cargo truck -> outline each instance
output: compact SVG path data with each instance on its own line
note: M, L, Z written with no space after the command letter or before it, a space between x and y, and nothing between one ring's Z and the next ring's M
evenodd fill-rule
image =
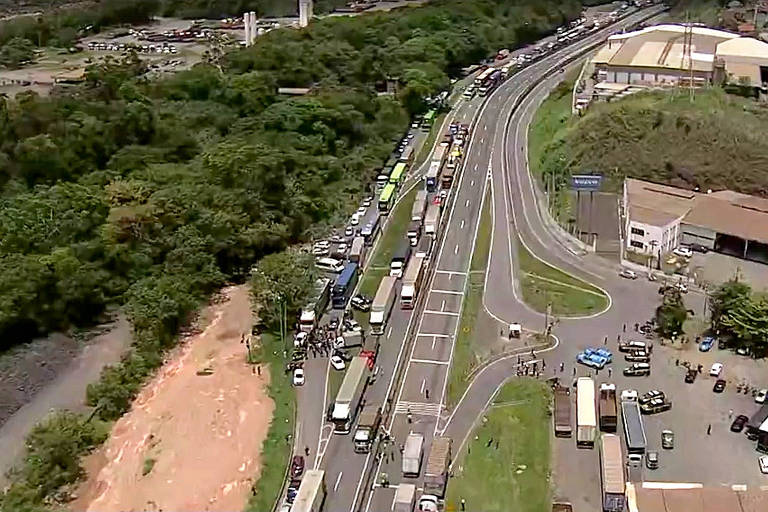
M372 335L380 335L384 334L385 328L393 307L396 296L395 286L397 278L393 276L386 276L382 279L371 306L369 322Z
M357 453L368 453L371 449L381 422L381 406L374 404L366 404L363 408L359 416L358 422L354 436L354 451Z
M301 332L311 332L317 325L329 302L331 289L331 283L330 279L324 278L316 280L313 290L312 299L301 309L299 324Z
M447 437L435 437L432 442L427 462L423 489L425 494L430 494L442 499L445 495L445 491L448 477L448 471L451 460L451 452L452 440Z
M586 377L582 377L577 380L577 447L593 448L597 427L597 419L595 403L595 390L594 381L590 378Z
M554 429L556 437L571 437L572 433L571 420L571 405L570 390L562 386L557 386L554 391Z
M424 235L430 235L436 238L438 231L439 227L440 215L440 206L433 203L430 203L427 208L425 217L424 228Z
M324 479L325 473L323 470L310 469L304 475L291 508L291 512L323 512L327 493Z
M427 192L428 191L424 190L417 191L415 200L412 208L411 221L418 221L419 223L423 222L424 216L425 211L427 203Z
M365 238L362 236L355 236L352 241L349 254L349 260L358 264L358 267L362 268L364 266L365 246Z
M603 383L600 387L599 394L599 412L600 430L606 432L615 433L617 428L617 416L616 387L614 384Z
M407 233L407 237L411 246L416 246L418 242L421 230L422 225L420 221L410 221Z
M601 457L602 503L602 510L605 512L623 512L625 509L625 481L623 457L621 447L621 442L618 436L614 434L603 434L600 453Z
M622 416L625 436L628 453L641 455L645 453L647 441L639 406L636 400L624 400L621 402Z
M425 272L424 263L425 257L419 253L415 253L411 258L406 269L401 290L401 295L400 303L402 309L413 309L417 300Z
M416 487L414 484L406 484L400 483L397 488L393 504L392 512L413 512L414 505L415 501Z
M393 256L390 265L390 275L399 278L403 277L404 270L411 253L411 246L408 240L403 240Z
M424 435L411 432L408 436L405 443L402 458L402 472L405 477L410 477L414 478L418 477L421 469L421 464L423 456L423 451Z
M354 357L350 363L334 402L331 415L331 419L334 424L334 433L339 434L348 434L361 403L362 398L368 383L368 379L370 371L368 357Z

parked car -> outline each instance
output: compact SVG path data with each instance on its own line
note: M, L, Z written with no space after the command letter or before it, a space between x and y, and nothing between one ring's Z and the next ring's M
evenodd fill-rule
M646 467L651 470L656 470L659 466L659 457L658 452L654 451L649 451L646 455Z
M709 249L705 246L701 244L695 243L694 243L689 246L692 251L698 252L704 254L708 253Z
M758 458L758 462L760 471L764 474L768 474L768 455L763 455L759 457Z
M604 367L607 362L605 359L595 354L591 355L582 352L577 355L577 362L586 366L593 368L600 369L604 368Z
M689 247L683 246L681 246L673 250L673 254L677 256L688 258L692 257L692 251Z
M705 337L699 344L699 351L704 352L705 352L709 351L712 347L715 341L714 338L710 337Z
M764 404L768 395L768 389L760 389L755 396L755 402L759 404Z
M643 414L655 414L667 411L672 408L672 403L665 401L662 399L654 399L649 402L640 405L640 409Z
M650 365L647 363L635 363L630 366L624 368L623 373L626 376L645 376L650 375L651 371Z
M635 351L628 353L625 357L626 362L643 362L648 363L650 359L650 354L644 351Z
M292 458L290 471L291 473L291 478L295 480L300 478L303 474L305 467L305 462L304 457L300 455L297 455Z
M745 426L749 419L746 415L738 415L731 424L730 429L733 432L738 433L742 432Z
M665 395L663 391L657 390L650 390L641 397L639 401L640 405L648 403L655 399L661 399L662 401L665 399Z
M697 372L696 369L689 369L686 373L685 379L684 379L686 383L694 383L697 376Z
M346 366L344 361L340 356L336 355L335 355L330 358L330 363L331 365L335 370L342 371L344 370Z
M715 384L712 390L716 393L722 393L724 390L726 386L726 381L722 379L718 379Z
M712 365L710 370L709 375L714 377L718 377L721 375L723 368L723 364L718 362L717 362Z
M661 434L661 438L662 448L667 449L674 449L674 432L671 430L662 430Z
M632 280L637 279L637 274L633 270L627 269L622 269L619 274L620 276L621 277Z
M296 386L301 386L305 384L305 379L304 370L301 368L296 368L293 373L293 385Z

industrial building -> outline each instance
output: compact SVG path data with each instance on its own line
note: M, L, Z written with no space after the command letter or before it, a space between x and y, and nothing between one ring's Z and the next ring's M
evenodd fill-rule
M742 37L737 34L710 28L686 25L662 24L611 36L593 59L597 83L622 84L650 87L688 85L701 86L711 84L733 83L751 86L764 90L768 81L768 44L750 37Z
M625 245L627 250L655 257L670 251L682 244L698 244L716 252L768 264L768 200L728 190L706 193L694 191L627 178L623 186L622 209L624 221Z

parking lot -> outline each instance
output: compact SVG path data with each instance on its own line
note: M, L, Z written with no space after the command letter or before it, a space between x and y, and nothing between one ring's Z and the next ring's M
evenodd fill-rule
M755 442L748 440L745 433L730 432L731 421L739 414L750 416L760 408L751 394L737 393L737 384L745 382L756 388L768 387L768 364L762 360L755 360L713 347L709 352L700 352L693 341L685 345L662 346L655 340L651 361L652 371L649 377L629 377L622 375L622 369L630 364L624 361L625 354L619 352L615 337L606 345L613 353L613 362L599 372L575 363L576 347L573 359L565 364L564 374L569 380L576 365L576 376L593 376L597 387L604 382L616 383L617 395L624 389L635 389L641 395L652 389L661 390L672 403L672 410L643 417L649 451L658 451L660 467L652 471L643 466L639 477L644 481L701 483L706 487L745 485L750 488L768 486L768 476L760 472L757 461L759 454L755 449ZM555 495L572 501L575 511L591 512L600 506L600 465L598 444L593 450L576 448L576 406L574 397L572 410L574 433L570 439L560 438L555 439ZM725 365L721 376L727 383L723 393L712 392L716 378L708 376L710 367L715 361ZM693 369L702 364L702 372L691 385L684 382L686 368L681 364L688 361ZM675 433L675 445L671 451L661 448L661 432L666 428ZM621 436L626 458L626 446L620 419L617 434Z

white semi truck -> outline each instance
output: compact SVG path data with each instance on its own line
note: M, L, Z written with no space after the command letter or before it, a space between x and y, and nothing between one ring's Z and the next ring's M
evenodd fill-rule
M423 450L424 438L423 434L411 432L408 436L405 443L402 458L402 472L405 477L410 477L415 478L419 476L421 470L421 466L423 455Z
M331 415L331 419L334 424L334 433L339 434L348 434L357 412L360 407L363 394L368 383L370 370L367 357L354 357L350 363L334 403Z
M396 296L396 292L395 287L397 278L393 276L386 276L382 279L371 306L369 321L372 335L380 335L384 334L386 325L392 310Z

